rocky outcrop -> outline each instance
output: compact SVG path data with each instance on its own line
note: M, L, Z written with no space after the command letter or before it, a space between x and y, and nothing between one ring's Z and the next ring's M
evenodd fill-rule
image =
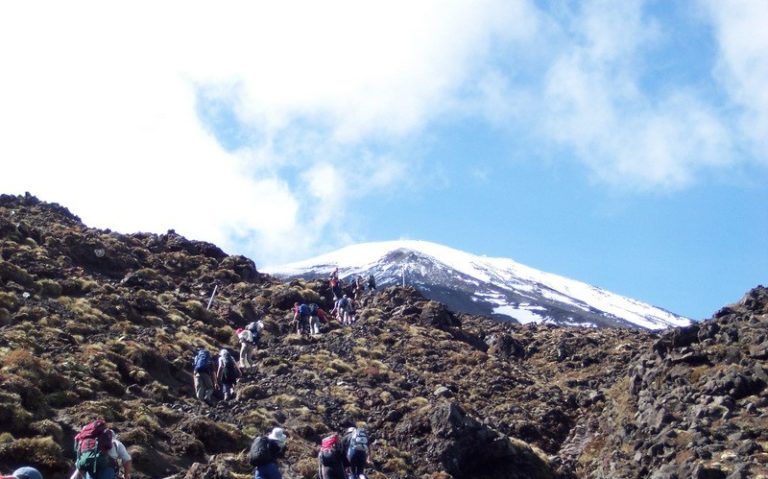
M290 309L294 301L317 302L328 312L334 307L325 281L279 282L261 273L249 258L228 255L212 244L187 240L176 233L127 235L89 228L65 208L36 200L34 196L0 196L0 472L31 462L52 479L67 478L72 466L72 439L78 427L99 416L109 421L133 455L136 479L164 477L238 478L251 474L244 453L253 437L279 425L289 433L289 450L281 465L286 479L316 478L315 458L320 437L355 424L368 427L374 444L370 478L503 478L758 477L764 474L768 340L765 332L768 296L762 287L750 292L741 303L722 309L712 320L661 335L624 329L603 330L502 324L477 316L456 314L412 289L395 287L358 296L357 322L349 328L332 321L317 338L293 335ZM253 369L238 385L238 401L208 407L192 397L191 359L196 347L239 349L234 330L257 318L266 324Z
M719 311L712 320L664 334L633 365L624 384L618 383L609 397L609 406L599 420L600 427L591 444L599 456L583 463L583 477L670 477L723 478L760 477L768 474L768 434L764 425L768 419L768 365L763 354L768 334L768 288L758 287L747 294L740 302Z

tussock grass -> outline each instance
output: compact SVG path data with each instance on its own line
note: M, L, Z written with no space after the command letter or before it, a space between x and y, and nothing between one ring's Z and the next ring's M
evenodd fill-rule
M46 436L47 437L24 438L18 439L6 444L0 445L0 462L9 463L16 463L23 461L41 467L52 469L67 470L68 464L62 453L60 446L56 443L52 437Z

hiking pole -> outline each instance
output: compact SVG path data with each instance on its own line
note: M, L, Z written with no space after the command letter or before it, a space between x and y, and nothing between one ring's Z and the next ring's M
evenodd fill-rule
M218 284L216 284L213 291L208 303L207 306L206 310L210 310L213 300L217 290Z

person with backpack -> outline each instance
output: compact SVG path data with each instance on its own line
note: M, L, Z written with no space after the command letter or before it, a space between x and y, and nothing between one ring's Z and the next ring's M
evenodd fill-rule
M319 479L345 479L344 460L344 452L341 446L341 441L338 434L334 433L322 439L320 449L318 453L318 475Z
M276 461L285 455L287 436L282 428L276 427L267 436L261 435L255 438L251 445L247 458L251 466L255 467L254 474L254 479L283 479Z
M252 332L248 329L242 328L237 328L236 333L240 346L240 367L246 371L250 369L252 365L250 360L254 344Z
M309 329L311 335L316 335L320 333L320 307L315 303L310 303L308 307L309 311Z
M43 479L42 474L34 467L25 466L16 469L11 475L0 475L0 479Z
M376 283L375 276L372 274L370 274L368 278L368 288L371 292L372 291L376 290Z
M210 354L205 348L200 347L193 361L194 372L193 372L195 392L198 399L209 405L213 405L213 397L214 389L218 388L216 378L213 374L213 362Z
M297 334L301 335L305 333L309 334L309 308L305 303L299 304L297 301L294 305L294 323L296 324Z
M353 303L352 299L345 294L337 303L336 307L339 320L342 324L347 325L352 325L354 318L354 310Z
M132 471L132 459L123 443L119 441L113 430L108 428L106 422L102 420L97 420L85 425L75 437L75 462L76 470L69 479L114 479L119 476L121 465L123 470L124 479L130 479Z
M218 367L216 375L223 393L225 402L235 398L234 386L238 379L242 376L242 372L228 350L222 349L219 354Z
M349 427L342 439L342 449L344 452L345 465L348 469L348 479L357 479L361 476L365 477L364 470L369 462L370 449L367 431L363 428Z
M256 350L258 347L258 343L261 336L261 333L264 328L264 324L261 320L257 320L251 322L246 325L245 329L251 332L252 340L252 346L253 346L252 350Z

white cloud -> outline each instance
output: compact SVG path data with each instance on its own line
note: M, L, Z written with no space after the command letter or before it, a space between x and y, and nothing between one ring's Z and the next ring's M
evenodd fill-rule
M0 157L3 161L0 192L31 193L65 205L91 225L125 231L163 231L171 227L190 237L213 241L232 252L245 251L258 261L277 262L306 254L319 243L348 237L350 230L339 227L350 201L409 183L428 144L412 141L439 119L485 115L499 129L513 125L570 149L603 182L637 187L680 187L694 180L699 170L733 163L731 132L712 102L683 85L655 94L644 89L642 79L649 48L656 46L664 34L641 0L622 2L586 1L571 11L567 2L543 12L530 1L425 2L293 1L264 3L224 0L213 5L201 2L5 2L0 7ZM733 98L745 112L743 127L758 145L768 139L766 36L754 23L765 17L764 4L744 2L742 15L710 2L722 50L719 72ZM255 141L226 148L198 115L202 97L230 110L244 136Z
M583 3L581 9L563 23L562 28L568 31L567 42L555 55L546 77L542 113L538 115L545 135L572 149L578 158L590 168L594 177L605 183L618 187L643 190L654 188L678 189L691 183L702 169L729 164L733 161L731 131L722 121L716 109L685 85L675 85L662 92L649 92L643 87L648 51L659 39L657 20L644 14L643 1L617 2L592 1Z
M719 54L717 70L718 77L723 83L731 101L741 109L740 129L743 136L748 139L759 161L768 164L768 87L768 30L765 25L768 20L768 3L762 0L741 0L729 2L706 0L704 3L714 26L719 47Z
M371 153L365 145L366 140L397 144L441 113L459 87L483 65L493 40L530 37L536 14L527 2L488 1L468 3L420 2L295 1L264 3L225 1L213 5L200 2L132 2L128 4L88 1L3 4L0 8L0 119L1 192L29 192L67 206L89 224L124 231L163 231L171 227L190 237L217 242L228 250L247 248L257 260L276 261L308 249L335 220L316 204L330 201L342 216L346 199L402 181L408 162L395 153ZM244 127L261 140L234 152L223 148L196 114L200 92L232 108ZM333 197L326 193L352 165L357 182L353 188L341 187ZM315 229L311 236L304 233L309 220Z

